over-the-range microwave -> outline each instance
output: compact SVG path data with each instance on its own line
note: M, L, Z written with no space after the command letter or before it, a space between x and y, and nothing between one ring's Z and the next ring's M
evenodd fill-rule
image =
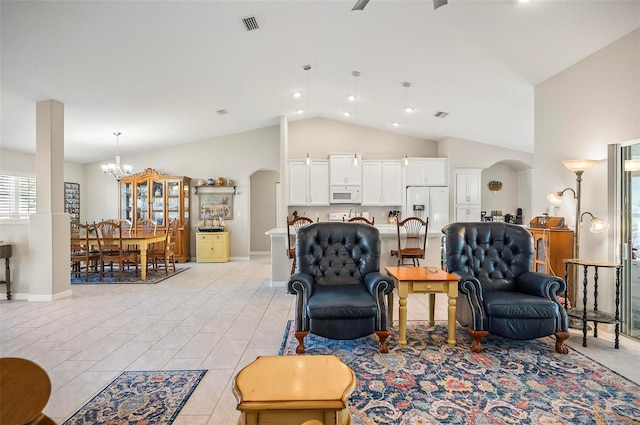
M345 203L350 204L359 204L361 201L361 186L330 186L330 203L333 204Z

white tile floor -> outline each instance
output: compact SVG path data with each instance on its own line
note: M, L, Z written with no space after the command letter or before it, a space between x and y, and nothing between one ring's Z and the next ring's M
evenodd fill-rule
M175 421L176 425L192 424L229 425L237 423L236 402L231 390L232 379L239 370L260 355L276 355L279 348L286 321L292 318L293 296L286 293L285 285L270 283L270 256L254 256L251 260L216 264L188 263L189 270L156 285L73 285L73 298L47 303L16 301L0 301L0 356L24 357L35 361L47 370L52 382L52 395L44 413L58 422L62 422L123 370L208 369L207 373ZM587 349L581 346L581 333L574 330L568 344L640 384L640 342L622 337L619 351L613 348L613 334L601 331L598 340L589 336ZM427 295L411 295L408 302L408 320L427 319ZM437 295L436 320L446 320L446 297Z

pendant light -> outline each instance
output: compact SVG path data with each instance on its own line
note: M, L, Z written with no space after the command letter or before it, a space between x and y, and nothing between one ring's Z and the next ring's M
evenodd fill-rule
M309 99L310 95L309 88L309 72L311 68L311 65L306 65L302 67L305 70L306 74L306 108L305 106L306 111L309 111ZM306 144L307 150L305 162L305 163L308 168L311 164L311 159L309 155L309 139L307 136Z
M407 98L407 89L411 86L411 82L402 82L402 86L404 87L405 95L404 109L405 113L405 133L408 128L408 122L407 115L414 110L408 105ZM406 145L405 156L403 160L403 165L407 167L409 163L408 156L408 135L406 135Z
M357 128L355 128L356 121L357 103L357 79L360 75L360 71L351 71L354 78L354 111L353 115L354 119L354 143L355 147L353 160L352 162L353 166L358 166L357 147Z

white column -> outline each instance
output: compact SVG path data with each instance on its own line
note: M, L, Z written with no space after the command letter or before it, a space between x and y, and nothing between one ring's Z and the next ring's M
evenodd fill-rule
M36 158L37 202L36 213L30 215L29 254L29 301L48 301L71 296L69 265L70 251L69 241L70 235L70 216L64 212L64 104L54 100L47 100L36 103Z

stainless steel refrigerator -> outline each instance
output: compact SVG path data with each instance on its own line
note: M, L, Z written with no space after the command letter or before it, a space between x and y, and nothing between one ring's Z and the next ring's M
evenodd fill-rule
M429 220L428 227L428 233L439 233L444 226L449 223L449 187L434 187L408 186L406 189L406 201L405 218L412 216L419 217L424 220L427 216Z

